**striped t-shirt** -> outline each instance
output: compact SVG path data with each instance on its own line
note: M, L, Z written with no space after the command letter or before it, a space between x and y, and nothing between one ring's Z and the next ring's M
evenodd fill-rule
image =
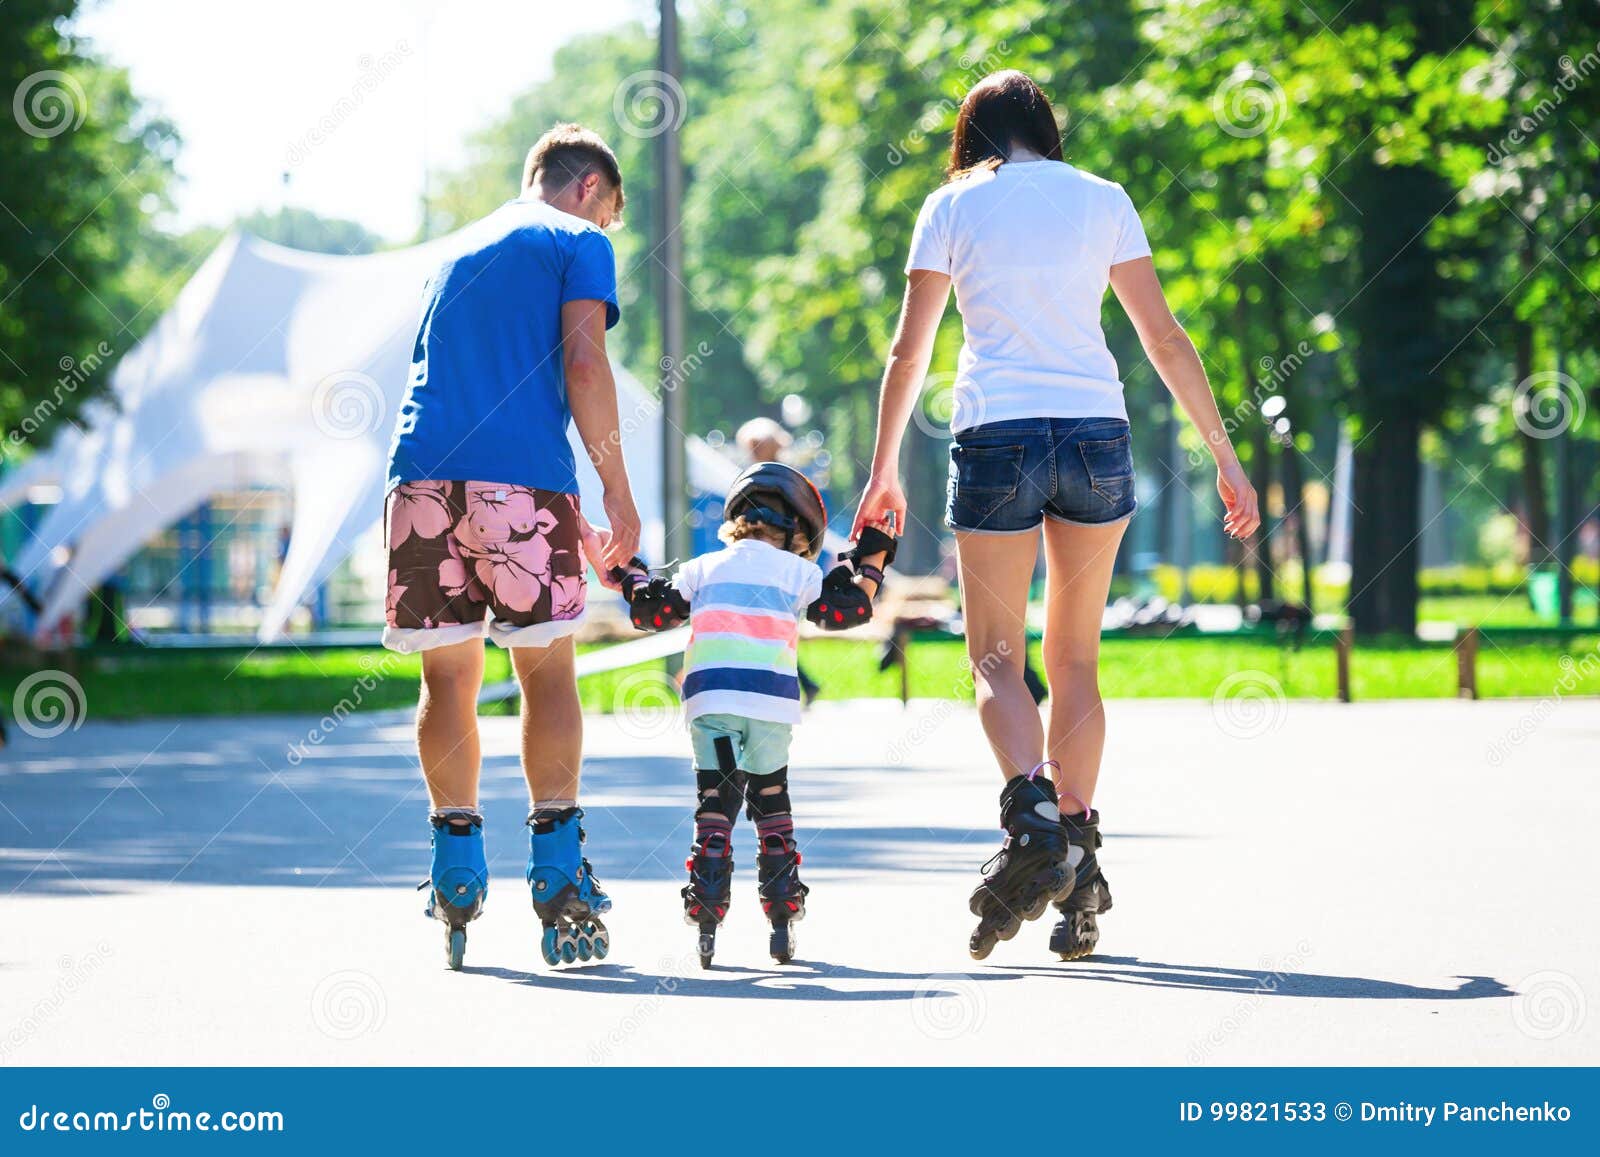
M720 550L697 557L684 565L673 579L675 587L691 603L691 640L686 652L683 694L687 718L719 712L778 723L799 723L801 716L796 656L799 618L821 592L822 572L816 564L758 539L744 539Z

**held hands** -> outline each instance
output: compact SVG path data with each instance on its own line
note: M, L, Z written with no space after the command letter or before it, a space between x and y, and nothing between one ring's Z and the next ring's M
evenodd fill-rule
M608 528L596 528L580 515L579 526L583 553L602 585L610 590L621 591L620 580L613 572L627 567L637 551L640 534L640 520L630 492L624 488L606 490L603 501L603 507L610 524Z
M1229 464L1218 468L1217 487L1226 509L1223 528L1228 535L1241 541L1248 538L1258 529L1260 522L1257 493L1236 460Z
M892 528L905 526L907 505L897 472L882 475L874 474L870 480L856 513L850 536L852 540L858 539L864 528L870 526L882 528L889 527L891 534L895 532Z

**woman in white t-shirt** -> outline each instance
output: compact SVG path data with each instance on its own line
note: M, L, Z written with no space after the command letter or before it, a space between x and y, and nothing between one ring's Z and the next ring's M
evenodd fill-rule
M1106 344L1099 315L1108 283L1132 321L1147 357L1215 455L1226 533L1242 540L1258 527L1257 499L1230 444L1197 352L1165 301L1137 213L1121 186L1065 164L1055 117L1043 92L1024 74L1010 70L983 78L964 98L955 127L946 183L927 198L916 222L907 269L908 285L883 384L872 477L855 526L881 525L890 512L903 527L907 507L897 472L902 437L927 369L937 328L953 285L965 332L956 381L946 522L955 530L967 640L980 718L1004 779L1000 816L1007 838L970 905L980 920L969 947L978 959L1055 901L1062 914L1050 944L1066 960L1090 954L1099 936L1095 918L1112 904L1097 858L1099 814L1091 807L1104 743L1104 715L1097 682L1100 629L1117 549L1136 504L1129 429L1118 368ZM1042 526L1048 576L1043 657L1051 695L1047 728L1024 681L1027 600Z

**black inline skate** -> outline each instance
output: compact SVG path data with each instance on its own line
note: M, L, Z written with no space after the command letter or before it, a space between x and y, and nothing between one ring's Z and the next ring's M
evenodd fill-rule
M968 943L972 958L982 960L989 955L997 941L1013 938L1023 922L1040 917L1051 902L1068 894L1075 879L1069 861L1067 837L1062 825L1053 781L1036 773L1011 779L1001 793L1001 823L1007 834L1001 850L982 867L987 876L970 898L969 908L980 920Z
M694 844L685 865L689 873L689 882L681 891L687 924L699 928L698 951L702 968L710 968L715 951L717 929L725 918L731 898L731 886L734 863L730 849L723 837L714 837L706 842Z
M1075 884L1070 895L1055 905L1062 918L1053 929L1049 944L1050 949L1066 961L1081 959L1094 953L1099 937L1097 916L1112 909L1112 897L1098 861L1097 852L1102 844L1099 828L1100 814L1095 809L1072 816L1064 816L1062 821L1069 843L1070 862L1075 870Z
M794 841L774 836L764 842L764 849L758 856L759 895L763 911L770 924L769 953L778 964L791 963L796 950L796 940L793 925L805 917L805 901L810 889L799 879L798 870L802 857Z

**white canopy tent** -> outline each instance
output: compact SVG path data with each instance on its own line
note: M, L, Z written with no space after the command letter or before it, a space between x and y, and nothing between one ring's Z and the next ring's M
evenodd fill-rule
M414 248L361 256L332 256L289 250L237 232L220 243L144 340L122 358L111 379L112 404L89 407L83 429L64 432L51 449L0 481L0 510L18 504L35 485L58 485L62 494L17 558L15 567L42 599L41 630L70 613L150 539L219 491L246 484L288 484L294 502L288 553L258 633L265 642L281 634L295 609L344 559L381 517L386 453L410 363L422 285L449 253L474 243L469 229ZM616 365L623 449L651 556L661 557L661 406L630 374ZM723 493L738 467L696 437L688 441L690 484L709 493ZM600 484L573 432L583 501L590 510L600 510Z

